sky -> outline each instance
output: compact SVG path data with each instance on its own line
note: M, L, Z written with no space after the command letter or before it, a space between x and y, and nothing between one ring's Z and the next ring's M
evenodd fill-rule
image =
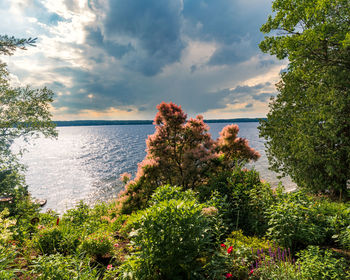
M17 51L14 56L0 58L7 63L13 85L29 85L35 88L48 87L55 93L51 109L54 120L114 120L153 119L156 113L156 106L163 101L177 103L192 117L200 113L207 119L251 117L264 117L268 111L269 98L277 94L275 84L279 79L279 73L286 67L286 63L260 51L258 45L265 35L258 31L271 12L271 0L51 0L0 0L0 34L24 38L37 38L36 47L30 47L25 51Z

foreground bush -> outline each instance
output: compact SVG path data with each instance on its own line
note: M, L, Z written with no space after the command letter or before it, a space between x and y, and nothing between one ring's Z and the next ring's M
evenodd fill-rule
M202 211L204 206L200 204L195 200L181 200L171 199L159 201L148 208L132 215L129 221L129 226L133 229L130 235L135 252L133 257L128 259L121 267L121 275L130 275L130 279L199 279L201 274L205 274L204 263L209 262L211 257L211 253L215 245L211 243L211 236L209 228L209 221ZM218 274L222 277L223 273L221 270ZM155 193L162 193L161 189Z
M91 268L88 260L70 256L65 256L58 254L54 255L46 256L41 256L36 259L31 266L29 277L34 277L31 279L46 280L86 280L99 279L100 272L95 268Z
M293 250L304 248L308 245L315 245L324 244L325 238L325 230L317 221L316 203L314 199L301 192L296 192L283 195L280 201L270 207L266 213L269 228L267 233L268 237L276 241L285 248L289 248Z
M223 201L223 206L218 205L219 213L223 214L223 218L230 233L234 227L242 229L246 234L264 236L268 227L268 219L264 213L276 200L270 185L261 181L258 171L244 169L238 167L229 172L224 172L211 178L208 184L199 188L199 195L200 201L204 202L210 200L214 192L219 200Z

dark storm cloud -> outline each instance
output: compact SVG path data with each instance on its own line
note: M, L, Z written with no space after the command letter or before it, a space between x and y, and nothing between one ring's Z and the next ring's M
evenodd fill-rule
M87 12L77 0L63 0L69 13L63 13L71 22L54 13L50 13L43 2L36 0L27 0L31 5L22 8L26 15L35 18L47 25L46 30L53 46L57 47L57 54L50 52L39 60L51 65L50 69L51 73L37 73L29 74L43 80L48 77L47 85L58 93L54 104L56 108L68 107L68 112L75 113L85 109L102 111L112 107L128 110L128 106L146 114L155 110L155 106L162 101L179 103L188 113L205 112L209 110L226 108L228 104L244 103L249 108L254 108L254 101L266 101L272 94L271 83L264 83L253 86L245 86L244 81L268 71L276 65L275 60L264 56L258 57L259 51L258 44L263 37L259 30L260 26L265 22L271 6L271 0L146 0L88 0ZM81 23L83 30L77 30L79 35L83 32L83 43L71 35L73 41L68 40L59 32L73 29L66 28L64 24L51 28L61 20L71 24ZM90 22L84 18L90 18L90 12L96 16L95 20ZM52 81L55 73L59 76L60 82ZM54 40L57 33L61 34L58 40ZM198 46L198 55L192 46ZM75 53L70 57L70 50Z
M106 40L102 34L100 29L97 27L93 27L89 26L85 28L86 32L86 37L85 39L87 44L91 45L90 46L102 48L106 51L107 54L119 59L123 57L128 52L133 50L133 48L130 43L126 45L122 45L114 42Z
M100 31L101 41L110 41L117 40L121 35L129 39L128 50L134 48L135 52L129 58L124 65L131 70L140 72L147 76L152 76L157 74L167 65L179 61L182 51L186 45L181 36L181 26L182 22L181 11L181 1L166 1L152 0L146 1L130 0L126 1L120 0L109 1L109 7L108 11L101 19L103 33ZM97 30L87 29L87 38L95 36L97 34L90 34ZM110 53L112 45L104 45L103 47ZM132 48L130 42L132 42Z
M186 27L187 32L192 36L202 40L218 42L219 46L209 61L209 65L220 65L235 64L247 60L253 55L258 53L258 44L263 37L259 30L261 25L265 21L270 8L269 1L240 1L218 0L184 0L184 7L183 12L185 19L189 24Z

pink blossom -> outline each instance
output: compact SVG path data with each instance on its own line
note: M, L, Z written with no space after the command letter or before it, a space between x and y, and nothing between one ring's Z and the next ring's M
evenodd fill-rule
M107 265L107 270L109 270L113 268L112 264L108 264L110 265Z

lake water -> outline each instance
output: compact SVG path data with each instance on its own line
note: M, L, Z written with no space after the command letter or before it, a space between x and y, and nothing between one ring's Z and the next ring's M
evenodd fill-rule
M117 196L122 187L121 183L118 179L120 174L124 172L135 174L138 162L142 161L145 155L145 140L147 136L154 133L154 125L117 125L113 126L58 127L59 136L56 140L41 138L32 141L33 145L27 146L28 151L23 157L22 162L27 165L26 180L33 197L47 199L47 204L44 209L50 208L62 213L66 209L73 207L79 200L83 200L91 204L100 200L106 201ZM277 186L280 180L276 178L276 174L268 170L268 164L264 149L264 140L258 137L257 123L238 123L240 129L239 136L247 138L251 146L261 153L261 158L254 164L254 168L260 172L263 179L270 182L272 186ZM228 123L209 123L211 136L217 138L221 129ZM295 186L288 177L281 181L287 189L293 189Z

